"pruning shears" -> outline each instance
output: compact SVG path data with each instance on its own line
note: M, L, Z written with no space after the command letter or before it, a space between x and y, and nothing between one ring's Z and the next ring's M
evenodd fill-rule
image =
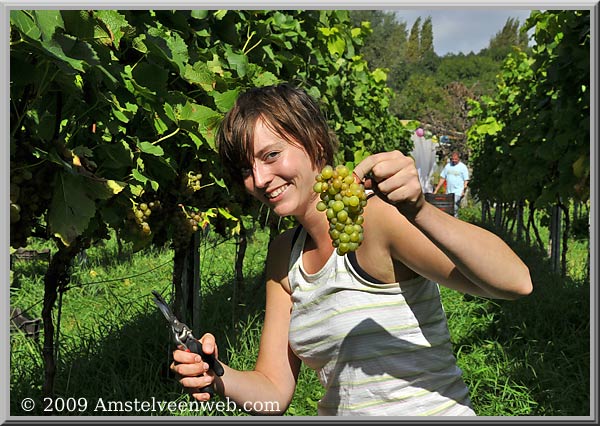
M184 350L198 354L202 357L202 360L208 364L210 369L212 369L216 375L221 376L225 373L223 367L213 354L205 354L199 341L193 334L191 329L184 323L180 322L174 314L162 296L156 290L151 290L154 297L154 301L169 323L172 335L176 345L182 346ZM210 384L199 391L208 393L214 397L214 389Z

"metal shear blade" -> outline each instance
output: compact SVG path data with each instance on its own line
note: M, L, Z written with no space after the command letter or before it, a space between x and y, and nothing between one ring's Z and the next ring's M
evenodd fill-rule
M155 302L168 321L171 327L172 335L177 345L181 345L183 349L199 354L208 364L210 369L212 369L218 376L222 376L225 372L223 367L213 354L206 354L202 351L202 347L198 340L194 337L191 329L185 324L179 321L160 294L156 291L152 290ZM209 385L205 388L208 393L213 394L212 386Z
M156 291L152 289L152 293L154 296L154 301L157 305L169 323L173 332L174 337L177 344L185 345L181 338L187 329L187 326L179 321L173 313L168 305L162 296Z

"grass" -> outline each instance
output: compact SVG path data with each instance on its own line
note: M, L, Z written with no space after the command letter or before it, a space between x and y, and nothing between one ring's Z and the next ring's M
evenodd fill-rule
M459 365L469 388L475 411L482 416L587 416L590 412L589 282L581 261L587 256L587 240L574 240L571 245L568 276L564 280L552 272L544 253L515 241L508 241L529 266L534 282L534 294L516 301L496 301L471 297L443 288L442 296ZM71 398L73 411L63 410L60 415L179 416L215 415L221 416L246 415L217 406L186 409L153 406L151 410L137 411L106 404L130 401L169 401L176 405L190 400L169 370L173 346L164 320L151 300L150 291L154 289L167 295L171 293L172 252L165 248L156 248L119 257L113 240L88 250L86 257L78 260L72 271L72 288L63 295L60 313L60 330L55 389L57 398ZM209 236L201 243L202 328L216 335L222 360L235 369L252 369L256 360L264 311L264 287L262 277L268 237L265 232L255 232L250 238L244 269L246 290L233 289L234 242ZM19 334L11 334L10 410L12 416L44 414L41 393L44 369L41 353L42 338L38 341ZM11 290L11 305L28 311L30 317L40 317L45 262L19 262L14 263ZM303 365L295 395L286 416L314 416L323 390L314 372ZM38 402L35 411L25 413L19 404L26 396ZM56 325L59 309L54 309Z

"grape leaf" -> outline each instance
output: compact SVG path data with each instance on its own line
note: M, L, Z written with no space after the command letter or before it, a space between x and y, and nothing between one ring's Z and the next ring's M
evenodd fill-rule
M71 243L88 228L91 218L95 216L96 210L95 199L107 199L121 191L125 185L116 181L96 181L84 176L63 171L57 174L51 204L49 210L48 223L52 234L60 239L67 246Z

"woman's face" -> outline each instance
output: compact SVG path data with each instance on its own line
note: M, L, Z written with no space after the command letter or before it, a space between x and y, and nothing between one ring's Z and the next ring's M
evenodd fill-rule
M301 216L313 205L318 196L312 189L315 182L315 177L318 172L304 149L283 139L271 130L262 120L257 120L254 135L253 169L244 172L244 186L249 193L268 206L279 216Z

